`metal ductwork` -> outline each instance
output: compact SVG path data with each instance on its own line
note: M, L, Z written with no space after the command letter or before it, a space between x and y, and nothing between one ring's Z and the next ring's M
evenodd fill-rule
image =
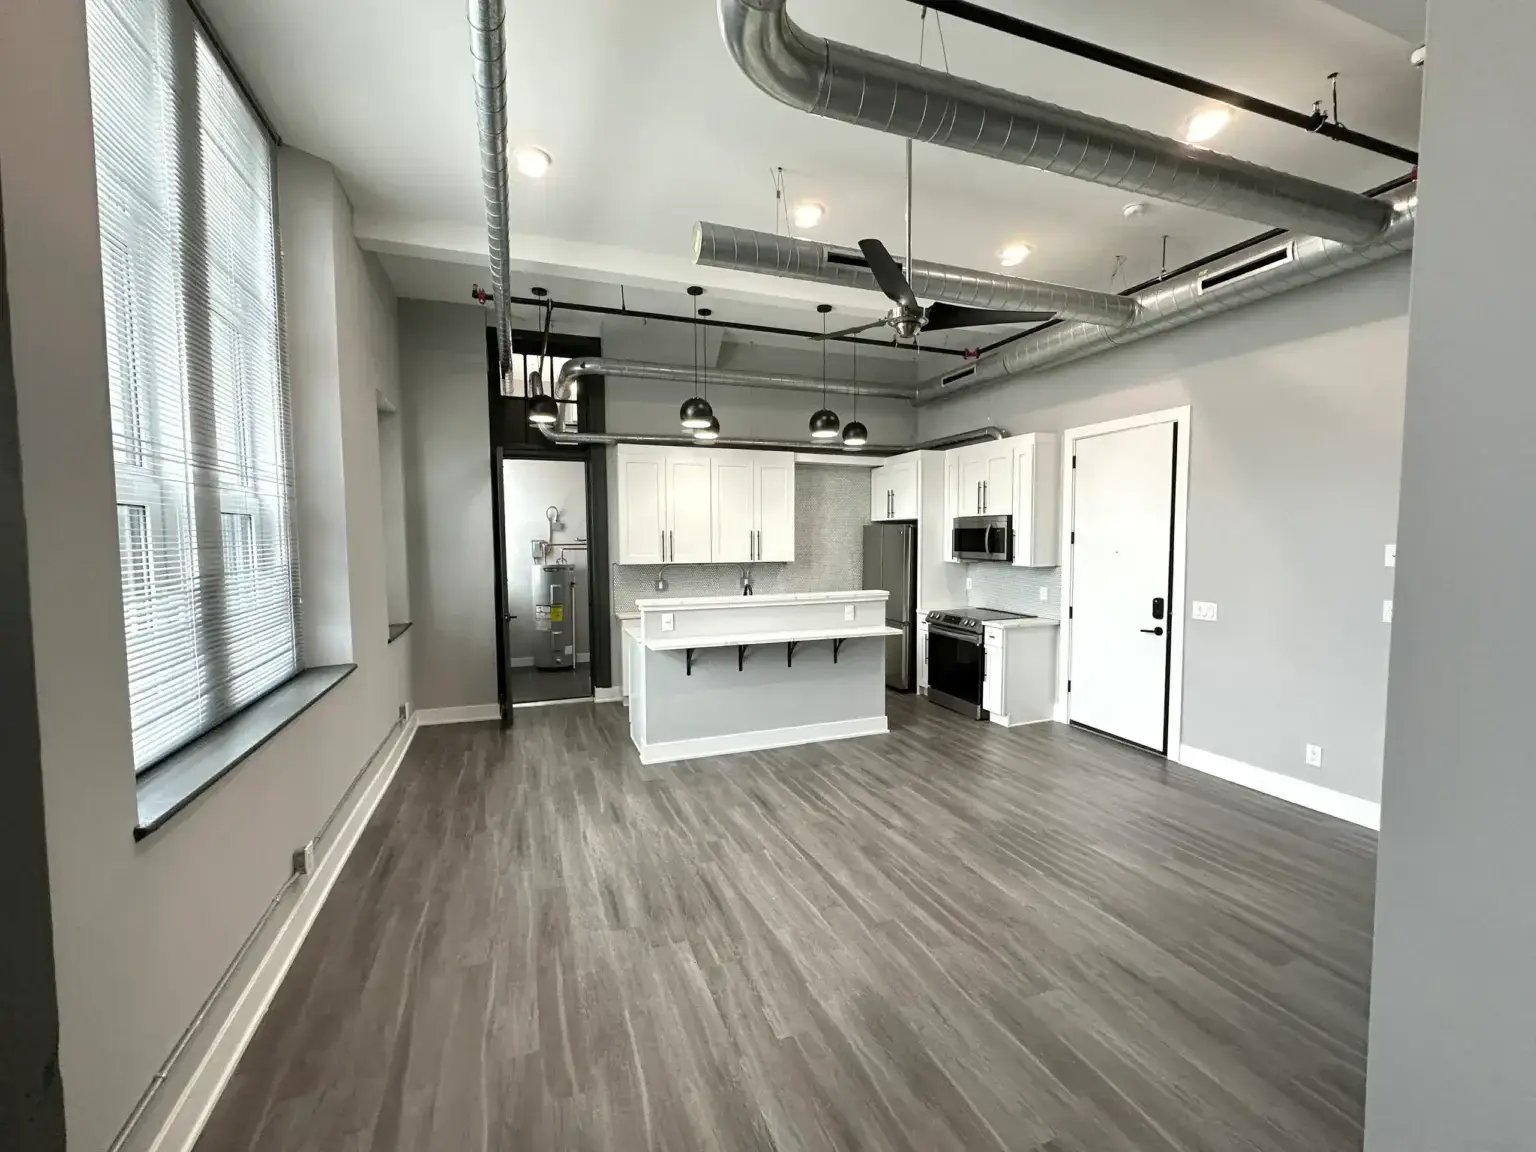
M881 457L916 451L936 450L1007 438L1008 432L996 426L987 426L906 446L870 445L854 448L790 440L722 438L704 444L688 436L661 434L573 433L558 431L549 426L541 426L541 430L549 442L564 446L641 444L720 449L779 450L835 456L862 455Z
M807 34L788 18L785 0L718 0L719 19L726 44L739 67L757 87L781 102L813 114L896 135L1082 179L1128 192L1347 243L1364 243L1376 239L1390 224L1389 210L1368 197L1256 165L1110 121Z
M909 282L919 298L987 309L1055 311L1062 319L1119 327L1136 320L1136 304L1128 297L916 260L904 265ZM694 229L694 262L700 265L758 273L880 292L879 287L860 250L701 221Z
M598 357L583 357L569 360L563 367L556 385L556 396L568 396L571 383L580 377L595 375L611 377L668 381L691 386L695 381L712 386L759 388L803 392L848 395L914 400L914 391L910 388L832 380L826 381L806 377L700 367L696 373L693 367L631 361Z
M1416 184L1406 185L1382 201L1392 219L1386 230L1371 243L1351 246L1313 236L1288 232L1146 289L1133 296L1140 308L1140 319L1125 328L1111 329L1080 323L1058 325L1041 330L972 365L946 373L922 386L915 401L919 405L945 400L969 390L1105 351L1409 252L1413 244L1417 203Z
M468 7L481 167L501 371L504 375L510 362L510 335L513 329L509 284L509 244L510 226L504 0L469 0Z

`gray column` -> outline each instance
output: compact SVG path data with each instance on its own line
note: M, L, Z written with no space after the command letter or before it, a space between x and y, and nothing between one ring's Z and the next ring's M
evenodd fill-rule
M1536 36L1536 6L1505 0L1447 0L1430 5L1422 148L1421 210L1414 259L1394 632L1390 666L1367 1095L1366 1152L1512 1152L1533 1147L1536 1132L1536 690L1536 375L1533 371L1531 268L1536 265L1536 215L1530 200L1536 169L1536 139L1523 124L1536 104L1536 73L1528 57Z

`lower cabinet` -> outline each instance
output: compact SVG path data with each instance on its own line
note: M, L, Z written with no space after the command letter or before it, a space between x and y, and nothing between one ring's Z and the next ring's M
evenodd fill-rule
M993 722L1007 727L1050 720L1054 711L1056 684L1055 672L1058 630L1054 625L1006 628L986 628L984 634L985 655L982 703Z
M929 630L926 622L921 622L918 627L917 680L917 688L920 693L926 692L929 686L928 661Z

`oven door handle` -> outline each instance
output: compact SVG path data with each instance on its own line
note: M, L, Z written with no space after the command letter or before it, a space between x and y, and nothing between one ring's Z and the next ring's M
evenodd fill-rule
M983 636L972 633L953 630L933 624L929 624L929 636L938 635L977 647L983 646L984 642Z

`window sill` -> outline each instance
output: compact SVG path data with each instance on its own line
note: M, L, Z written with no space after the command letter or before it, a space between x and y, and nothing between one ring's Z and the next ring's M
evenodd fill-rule
M389 624L388 637L388 643L392 643L412 627L412 621L408 621L401 623L393 623Z
M134 831L135 840L142 840L157 830L357 669L355 663L306 669L140 776L137 782L137 821Z

